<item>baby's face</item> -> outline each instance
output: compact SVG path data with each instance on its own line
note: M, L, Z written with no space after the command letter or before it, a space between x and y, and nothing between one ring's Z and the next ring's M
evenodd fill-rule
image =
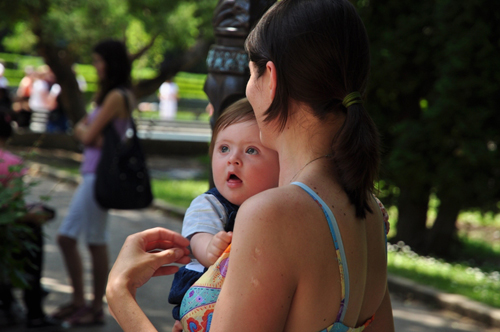
M255 120L240 122L242 123L233 124L222 130L218 133L212 158L212 168L215 185L221 194L223 196L232 203L236 205L240 205L248 198L264 190L278 186L279 170L278 156L276 152L263 146L260 141L259 129Z

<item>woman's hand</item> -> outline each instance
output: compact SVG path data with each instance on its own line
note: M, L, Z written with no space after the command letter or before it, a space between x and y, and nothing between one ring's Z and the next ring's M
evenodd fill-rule
M122 328L126 331L154 331L155 329L139 307L135 300L136 290L148 281L151 277L172 274L178 271L178 266L167 265L174 263L187 264L190 260L188 247L189 241L176 232L162 228L155 228L131 235L127 238L109 274L106 295L110 311Z
M75 138L86 145L97 147L99 148L102 147L103 141L103 134L98 134L91 143L86 137L88 133L89 129L89 123L87 115L85 118L78 122L74 129L74 134Z
M74 135L77 140L82 141L82 139L86 133L88 129L88 117L86 116L83 118L75 125L74 130Z
M127 238L113 266L109 275L108 287L114 283L119 282L126 287L133 294L135 294L135 290L144 284L152 277L156 276L173 274L178 271L178 267L166 264L179 263L186 264L190 261L188 248L189 241L177 233L163 228L158 227L131 235Z

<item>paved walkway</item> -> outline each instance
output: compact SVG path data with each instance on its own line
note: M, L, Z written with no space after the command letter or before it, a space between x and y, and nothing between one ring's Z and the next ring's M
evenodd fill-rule
M36 200L38 196L50 194L52 198L49 204L57 209L58 214L56 219L44 227L47 236L44 248L45 256L45 263L42 282L50 292L45 301L45 308L48 313L52 312L57 306L69 300L71 289L69 285L59 249L55 241L56 232L62 220L66 214L75 186L46 178L39 178L40 184L32 190L29 200ZM394 317L397 331L405 332L464 331L486 331L491 332L500 330L489 329L478 323L447 311L435 310L416 302L404 301L393 295ZM123 242L129 234L153 227L159 226L164 227L177 231L181 230L181 219L167 216L159 210L148 209L143 211L111 211L110 225L110 264L115 260ZM172 279L171 277L159 277L153 279L147 284L138 290L137 297L139 303L159 331L170 331L173 323L170 312L172 307L168 303L167 298ZM122 330L106 310L106 325L97 327L71 329L67 331L74 331L117 332ZM84 254L84 266L86 281L86 292L89 299L91 298L90 269L90 259L83 245L81 249ZM0 331L11 332L23 331L21 327L7 329L0 327Z

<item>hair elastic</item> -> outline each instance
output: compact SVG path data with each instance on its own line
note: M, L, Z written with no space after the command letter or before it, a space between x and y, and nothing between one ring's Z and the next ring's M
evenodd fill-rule
M359 92L351 92L343 99L342 104L343 104L345 108L347 108L354 104L363 102L361 95Z

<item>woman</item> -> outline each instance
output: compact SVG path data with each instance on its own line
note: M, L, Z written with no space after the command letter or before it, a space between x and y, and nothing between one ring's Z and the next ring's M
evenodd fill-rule
M65 320L65 325L74 326L100 324L104 323L103 304L103 298L105 291L108 269L107 243L108 239L107 227L108 211L100 207L94 197L95 172L100 158L103 130L111 121L119 134L123 136L130 125L131 109L126 105L133 105L133 97L130 90L131 82L131 66L125 45L119 41L108 40L100 43L94 47L92 56L99 80L99 88L95 97L96 108L89 116L82 119L75 127L75 137L84 144L84 160L81 167L83 182L77 189L70 205L69 211L59 230L58 242L64 257L66 267L73 287L72 302L62 306L52 315L55 319ZM92 258L93 268L93 276L94 298L90 306L85 303L84 294L82 261L77 244L77 238L83 234Z
M363 25L353 6L346 0L281 0L268 11L249 35L246 45L250 58L250 78L245 92L256 114L263 145L278 151L280 166L279 188L265 191L250 198L238 209L226 276L212 316L204 314L212 331L394 331L391 305L387 285L387 269L385 231L383 215L372 193L379 166L378 136L375 126L364 108L362 98L366 86L369 67L368 39ZM111 272L107 290L108 303L120 325L127 330L155 330L134 302L135 289L151 276L139 269L145 266L152 268L168 261L164 256L145 255L146 243L171 235L168 231L156 230L130 236ZM182 257L182 250L167 251L171 256ZM133 259L134 266L126 266ZM193 327L198 323L194 316Z

